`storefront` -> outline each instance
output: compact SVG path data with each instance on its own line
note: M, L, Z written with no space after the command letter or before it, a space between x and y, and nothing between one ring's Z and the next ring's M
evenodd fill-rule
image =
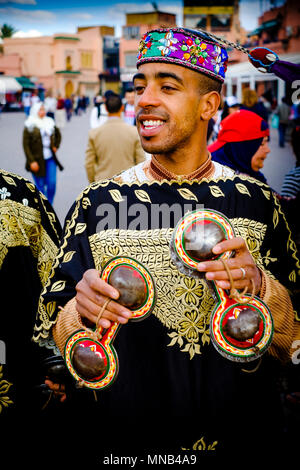
M236 96L239 102L241 102L242 96L242 89L247 86L254 90L256 90L259 96L269 91L270 91L277 102L281 102L282 98L291 94L292 90L286 84L283 80L271 73L260 73L250 62L246 61L229 66L226 73L225 85L226 89L225 92L226 96ZM281 55L280 59L284 61L300 64L300 53L296 54L289 54Z
M22 108L21 99L22 91L22 87L15 78L10 76L0 75L0 104L4 111L17 110Z

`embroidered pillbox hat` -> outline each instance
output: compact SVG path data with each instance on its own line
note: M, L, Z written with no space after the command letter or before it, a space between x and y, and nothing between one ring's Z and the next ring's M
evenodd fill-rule
M220 45L217 41L205 34L205 32L183 28L164 28L152 30L146 33L142 38L139 45L139 51L137 59L137 67L145 63L158 62L170 63L180 65L204 74L222 83L224 82L228 59L228 55L226 49Z

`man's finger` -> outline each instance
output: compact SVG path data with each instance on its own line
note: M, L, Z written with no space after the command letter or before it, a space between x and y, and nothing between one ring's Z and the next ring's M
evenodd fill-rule
M242 290L246 287L247 287L247 291L248 293L251 289L250 285L249 284L249 280L247 279L243 280L239 280L234 282L234 286L233 287L237 289ZM231 289L231 286L229 281L223 280L219 280L221 281L215 281L217 286L225 290L227 290Z
M96 293L94 297L95 301L93 301L88 298L82 293L78 292L76 296L76 300L84 309L88 311L94 319L93 321L96 322L102 307L107 300L107 297L97 295ZM128 320L132 316L132 312L128 309L114 301L111 299L105 311L102 315L114 321L119 321L118 319L120 318ZM123 321L120 322L123 323Z
M97 271L95 272L87 275L86 279L90 288L97 292L98 292L103 295L109 297L113 299L118 299L119 297L119 293L117 289L110 285L99 277L99 273Z
M224 270L224 266L222 261L220 260L216 260L212 261L206 261L202 262L197 265L197 269L200 271L204 271L208 272L215 271L222 271ZM242 264L246 265L244 257L239 256L238 258L230 258L226 260L226 263L230 270L231 269L237 269L244 266Z
M226 251L238 251L243 250L247 248L246 244L243 238L241 237L235 237L221 242L214 246L212 250L214 254L218 254L222 253Z
M229 278L227 272L224 270L218 270L220 271L208 272L206 274L206 279L215 281L218 280L228 280ZM231 273L232 278L234 281L238 280L242 280L246 278L247 274L247 270L244 271L246 272L245 277L243 277L243 273L241 269L239 268L237 269L231 269L230 273Z

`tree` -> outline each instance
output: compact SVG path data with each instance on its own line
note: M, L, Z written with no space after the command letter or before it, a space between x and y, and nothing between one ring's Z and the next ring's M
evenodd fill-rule
M8 38L14 36L12 35L18 31L11 25L7 24L3 24L1 28L0 29L1 34L0 37L3 38Z

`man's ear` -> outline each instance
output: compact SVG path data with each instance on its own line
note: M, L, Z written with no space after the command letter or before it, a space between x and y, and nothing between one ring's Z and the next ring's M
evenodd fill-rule
M218 111L221 99L219 93L215 91L214 91L207 93L201 97L201 111L200 115L202 120L207 121L209 121L216 113Z

